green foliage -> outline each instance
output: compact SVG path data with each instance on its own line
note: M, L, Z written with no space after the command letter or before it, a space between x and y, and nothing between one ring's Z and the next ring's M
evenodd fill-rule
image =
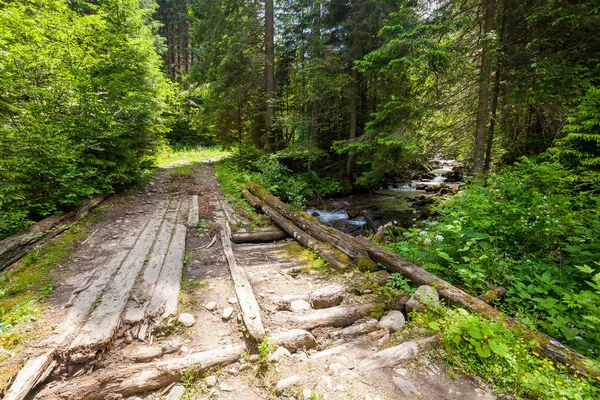
M583 171L592 170L597 173L600 172L600 88L591 88L581 100L581 102L574 115L568 119L568 123L563 130L568 135L557 142L557 146L553 149L566 163Z
M523 333L507 327L503 324L487 320L478 315L473 315L461 308L452 310L438 307L437 313L415 314L413 324L421 325L441 334L446 360L459 367L462 371L482 377L492 382L496 390L523 398L560 399L590 399L600 397L600 390L595 386L595 378L583 376L570 365L556 365L551 361L540 356L537 350L539 346L537 342L525 339Z
M414 293L416 289L413 285L411 281L405 278L401 275L397 273L392 273L389 278L386 282L386 286L394 289L398 289L404 291L408 293Z
M145 175L165 129L160 118L167 105L165 101L172 88L160 71L160 60L155 50L151 15L155 8L141 8L137 0L105 0L96 4L78 2L71 7L67 2L34 0L27 2L11 2L3 5L0 11L0 126L0 181L0 237L10 234L39 219L76 204L83 198L95 193L112 191L115 186L131 185Z
M597 302L600 253L600 196L591 191L582 191L579 178L557 163L537 163L529 159L522 159L519 163L489 179L487 185L474 184L446 201L438 210L444 220L426 222L420 227L407 231L404 235L405 240L391 245L392 249L412 261L422 263L423 267L461 286L476 296L493 286L505 286L508 290L505 301L499 307L512 315L577 349L588 356L597 359L600 352L600 336L597 328L599 319ZM583 187L590 187L586 181Z

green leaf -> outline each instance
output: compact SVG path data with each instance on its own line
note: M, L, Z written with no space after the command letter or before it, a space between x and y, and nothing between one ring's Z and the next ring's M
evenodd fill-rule
M504 357L507 355L509 350L507 345L501 342L497 342L496 340L491 340L488 342L490 350L499 356Z
M440 325L439 323L434 321L435 322L431 322L428 324L430 328L434 331L439 331L440 329Z

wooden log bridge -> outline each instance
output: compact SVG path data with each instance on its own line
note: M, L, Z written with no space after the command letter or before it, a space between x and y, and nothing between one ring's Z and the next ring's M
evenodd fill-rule
M600 379L600 364L580 354L543 333L529 328L519 321L502 313L482 300L467 293L414 264L362 237L354 237L323 224L316 219L301 211L296 211L271 194L266 189L255 183L249 183L248 190L242 189L242 193L249 203L270 217L275 223L305 246L315 251L335 269L344 269L351 265L358 266L379 263L383 265L391 272L395 272L419 285L428 285L436 287L441 297L450 303L504 324L512 328L524 330L526 335L539 343L541 355L560 363L569 363L585 373Z

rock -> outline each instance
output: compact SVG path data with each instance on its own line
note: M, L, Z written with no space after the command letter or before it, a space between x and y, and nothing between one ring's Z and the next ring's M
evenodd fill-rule
M180 350L182 353L186 353L189 352L189 347L187 346L182 346L180 349Z
M346 293L345 288L341 285L337 284L333 284L316 290L311 293L310 297L310 301L313 308L317 309L321 309L333 307L339 305L343 300Z
M407 372L407 369L405 368L400 368L400 367L393 370L394 372L395 373L401 376L405 376Z
M325 391L332 388L332 380L330 376L325 375L320 377L319 382L317 385L317 388L322 391Z
M248 360L250 362L257 362L259 359L260 358L258 354L253 354L252 356L251 354Z
M228 302L231 304L237 304L238 302L238 301L237 297L232 297L228 299Z
M302 394L304 400L310 400L312 395L312 393L311 389L305 388L307 389L303 389Z
M405 395L409 395L414 394L418 395L419 393L415 386L409 381L400 377L395 376L393 377L392 378L393 382L396 387L396 391L397 390L401 392Z
M232 391L232 388L228 385L225 383L221 383L219 386L219 388L223 391L228 391L226 392Z
M290 303L290 307L291 311L296 312L307 310L311 308L309 303L303 300L295 300Z
M310 332L296 329L294 329L289 331L277 333L271 336L276 340L280 347L283 347L287 349L291 352L295 352L299 349L311 349L317 346L316 340Z
M320 213L319 213L315 211L314 210L311 214L312 217L316 217L315 218L320 216Z
M413 311L421 312L427 307L435 306L439 304L439 295L436 289L430 286L424 285L418 288L406 304L406 310L407 314Z
M330 370L337 375L346 370L346 367L343 365L339 363L332 363L334 364L330 364L328 368Z
M404 315L400 311L392 310L388 312L380 319L379 324L384 327L388 329L390 332L394 333L401 329L405 326L406 322Z
M215 386L217 382L217 379L215 375L211 375L207 377L206 376L205 382L207 386L207 387L211 388Z
M299 383L301 379L299 376L295 375L287 378L282 379L277 382L276 387L276 393L279 395L283 394L287 389Z
M234 376L237 376L239 373L239 371L235 366L230 368L226 371L230 374Z
M232 307L226 307L223 311L222 318L225 320L229 320L233 312L234 311Z
M212 301L208 303L207 302L206 306L205 306L207 310L212 311L216 308L217 304L216 302Z
M341 384L337 385L335 389L337 390L335 391L339 391L341 392L345 391L345 387Z
M279 346L273 353L269 354L268 359L270 361L278 361L280 358L285 357L290 357L291 355L290 351L288 351L285 347Z
M187 313L181 313L178 318L178 322L182 325L186 327L190 327L196 323L195 319L191 314Z
M166 397L166 400L180 400L184 395L186 390L185 390L184 386L180 385L175 385L170 391Z

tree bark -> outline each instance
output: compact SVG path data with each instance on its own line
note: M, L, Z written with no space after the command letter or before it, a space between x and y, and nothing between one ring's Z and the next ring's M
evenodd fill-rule
M366 304L368 305L348 306L338 306L314 311L301 314L283 311L275 314L275 320L284 323L284 325L299 329L304 329L309 331L321 327L344 327L349 326L358 320L368 315L377 306L374 304Z
M266 86L266 110L265 119L268 151L274 152L276 147L273 129L275 93L274 60L274 11L273 0L265 0L265 64Z
M484 169L485 131L488 118L488 108L489 86L491 67L491 54L488 36L492 30L495 10L495 0L485 0L484 7L484 23L482 35L482 48L481 63L479 81L479 96L476 120L475 143L474 150L474 170L475 174L481 174Z
M242 231L238 231L232 234L231 238L232 242L237 244L250 243L265 243L272 242L284 239L290 237L288 233L276 225L273 225L262 228L260 228L255 231L250 232Z

